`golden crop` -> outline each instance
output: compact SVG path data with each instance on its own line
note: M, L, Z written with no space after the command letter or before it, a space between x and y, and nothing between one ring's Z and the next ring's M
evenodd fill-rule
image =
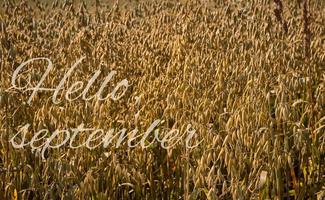
M56 1L48 6L36 1L23 1L15 2L7 0L0 2L0 71L0 199L239 199L325 199L325 3L321 0L256 0L246 1L234 0L198 1L142 1L120 2L110 6L96 0L93 6L75 1ZM9 143L10 139L26 123L32 124L26 137L29 141L38 130L45 128L51 131L76 127L82 123L86 126L101 129L138 129L142 132L156 119L164 120L159 129L178 129L183 133L190 123L197 132L196 142L203 140L197 148L187 149L181 142L173 148L166 150L157 143L144 150L139 146L130 149L124 142L118 149L112 145L91 150L85 148L71 149L66 146L56 149L48 149L43 161L39 152L32 152L30 148L16 149ZM58 97L62 102L53 105L51 92L38 92L29 105L27 101L32 91L22 91L12 88L11 80L13 72L22 63L32 58L43 57L50 58L54 65L42 87L55 87L73 64L82 56L87 56L66 81ZM78 81L87 82L99 68L102 72L89 90L89 95L94 95L99 89L106 75L114 69L118 72L107 86L103 96L112 91L117 83L126 77L130 85L124 96L118 102L108 98L100 102L94 98L86 102L80 98L70 102L64 96L71 85ZM47 62L37 61L26 66L17 83L36 85L46 70ZM83 137L78 137L79 143L83 143Z

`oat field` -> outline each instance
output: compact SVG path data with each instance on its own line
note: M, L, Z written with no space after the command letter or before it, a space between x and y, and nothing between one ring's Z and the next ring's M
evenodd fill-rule
M0 199L173 199L238 199L242 200L251 199L325 199L325 0L226 0L205 1L201 0L167 1L89 1L46 1L1 0L0 14ZM58 129L72 129L81 125L106 130L128 130L125 139L132 137L130 131L136 129L143 134L155 119L162 119L155 130L163 136L176 129L181 133L186 132L189 123L196 132L192 140L193 148L186 148L184 138L167 150L150 134L144 141L146 148L124 142L117 146L118 137L114 137L106 146L100 145L101 137L79 148L70 148L68 144L55 148L44 149L47 139ZM43 81L41 87L52 88L56 87L75 62L84 58L62 85L57 97L57 102L53 104L53 91L34 92L39 82ZM25 64L13 85L14 74L20 65L30 59L41 57L50 59L54 66L42 81L49 62L44 59ZM76 91L83 82L83 88L89 86L86 101L75 93L73 102L65 98L73 85ZM48 130L34 142L21 148L15 148L10 141L31 141L40 129ZM117 100L110 98L101 100L93 96L101 88L105 97L114 92L122 97ZM86 132L74 139L75 145L85 144L90 133ZM124 78L129 83L128 90L113 90ZM100 87L107 76L113 70L117 71L105 88ZM52 141L57 144L67 139L63 132ZM97 78L91 85L86 85L93 75Z

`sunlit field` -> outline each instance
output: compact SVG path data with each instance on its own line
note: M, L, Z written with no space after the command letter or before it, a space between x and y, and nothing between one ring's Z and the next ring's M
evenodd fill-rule
M85 1L12 1L2 0L0 15L0 199L194 199L262 199L325 199L325 0L283 0L149 1ZM81 127L99 130L106 133L84 131L74 138L71 132ZM155 121L157 126L148 131Z

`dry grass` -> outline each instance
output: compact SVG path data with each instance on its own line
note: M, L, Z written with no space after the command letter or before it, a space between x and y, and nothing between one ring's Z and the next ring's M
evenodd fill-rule
M213 6L197 1L179 4L171 2L138 2L128 8L99 6L95 8L60 3L51 9L19 3L4 3L0 17L1 26L0 67L1 72L0 111L1 142L0 147L0 200L17 196L22 199L226 199L315 199L325 197L325 79L325 6L323 0L310 0L309 5L293 1L254 0L250 1L219 1ZM28 123L32 124L29 136L42 128L52 129L75 127L82 123L89 127L108 129L112 127L144 130L155 119L166 120L161 128L176 128L184 130L190 122L204 141L199 147L190 150L181 145L167 151L156 144L148 149L122 147L91 150L84 148L75 150L64 148L47 151L45 162L29 149L14 149L8 141L18 130L19 126ZM67 82L67 86L78 80L87 80L101 65L104 74L117 69L118 75L114 80L128 79L132 85L125 96L118 103L110 100L102 102L77 100L71 103L64 101L58 105L51 103L51 93L41 92L30 105L26 104L29 94L7 89L11 87L10 77L20 63L35 57L49 57L56 66L44 83L49 87L59 84L60 78L76 60L84 55L88 57ZM45 70L44 63L36 63L27 67L35 85ZM282 2L281 13L276 14L274 2ZM91 91L96 92L104 76L100 76ZM140 104L135 104L135 99L140 96Z

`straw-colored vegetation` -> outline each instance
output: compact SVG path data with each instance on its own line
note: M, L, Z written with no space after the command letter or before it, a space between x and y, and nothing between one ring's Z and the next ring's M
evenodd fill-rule
M1 130L0 157L0 199L233 199L323 199L325 194L325 6L322 0L297 1L263 0L242 1L236 0L212 2L194 1L178 3L162 1L133 2L126 8L120 5L104 6L97 3L90 8L82 4L60 1L46 7L40 3L14 2L1 0L0 90L0 126ZM163 149L158 143L146 149L140 147L130 148L125 144L118 148L112 145L91 150L86 148L72 149L65 147L47 150L44 161L38 152L32 152L30 148L14 149L9 141L26 122L32 124L27 135L28 140L40 129L45 128L50 130L74 128L83 123L88 127L100 128L105 130L126 128L144 131L156 119L163 119L160 129L175 128L183 132L189 123L198 131L195 141L204 140L197 148L186 149L183 142L169 150ZM23 62L31 58L46 57L52 60L55 66L42 86L55 87L66 71L82 56L87 56L69 78L60 94L64 95L68 87L76 81L87 81L97 69L102 69L101 74L88 94L95 94L106 75L113 69L118 72L106 90L111 92L117 82L126 78L131 85L124 96L118 102L108 99L104 101L78 99L70 103L61 96L61 104L52 104L53 92L38 92L30 105L26 103L31 93L11 88L11 77L15 69ZM23 86L31 75L31 84L35 86L46 69L47 62L35 62L27 65L19 83Z

